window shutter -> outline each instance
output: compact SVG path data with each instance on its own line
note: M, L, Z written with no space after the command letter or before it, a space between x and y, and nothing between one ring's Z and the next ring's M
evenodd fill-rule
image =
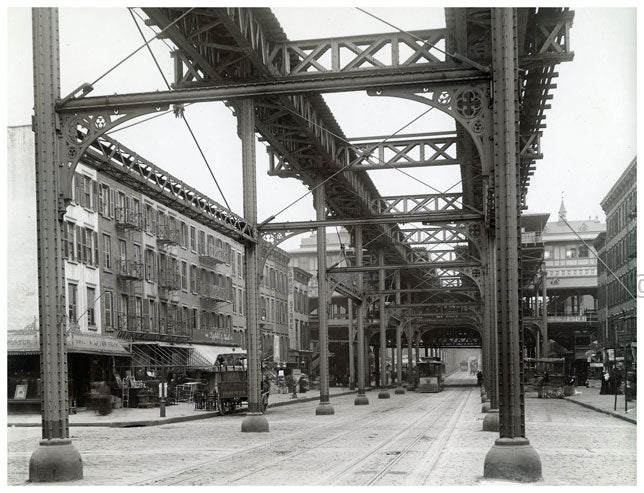
M110 201L110 211L109 209L110 218L114 218L115 216L116 191L115 190L109 189Z
M92 209L96 212L98 212L99 208L98 200L99 196L99 185L97 181L92 180L92 198L91 196L92 204Z
M76 204L81 205L82 203L82 195L83 197L82 191L83 181L81 175L78 173L74 173L74 195L73 199Z
M94 264L97 268L99 265L99 256L98 239L98 235L96 231L93 231L93 238L94 258Z

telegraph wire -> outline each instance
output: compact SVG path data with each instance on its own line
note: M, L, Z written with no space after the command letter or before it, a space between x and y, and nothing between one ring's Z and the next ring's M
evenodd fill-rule
M179 17L172 22L153 37L147 41L112 67L94 81L89 85L93 86L102 79L114 70L121 65L135 54L145 47L149 45L149 43L156 39L160 34L167 30L186 16L196 7L192 7Z
M185 115L183 106L174 107L175 115L183 120L190 134L216 185L218 190L224 201L228 209L232 210L221 188L209 163L191 127ZM144 46L147 46L149 52L168 90L171 91L171 87L156 57L147 42ZM145 40L145 36L140 27L131 8L127 8L142 38ZM171 24L165 28L170 27ZM191 8L186 14L191 10Z

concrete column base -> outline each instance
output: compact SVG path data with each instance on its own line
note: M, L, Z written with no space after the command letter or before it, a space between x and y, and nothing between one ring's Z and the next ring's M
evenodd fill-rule
M331 402L322 402L317 406L315 415L334 415L334 409L330 403Z
M486 393L485 387L483 386L481 386L480 390L480 394L482 395Z
M405 389L402 387L397 387L394 392L396 395L400 395L405 394Z
M481 398L481 403L484 403L487 399L488 401L486 393L482 393Z
M354 404L355 405L368 405L369 403L369 401L365 394L359 394L355 397Z
M483 421L483 431L488 431L499 432L499 409L489 409Z
M242 422L241 431L244 432L269 432L269 427L268 422L264 415L260 413L248 413Z
M481 410L482 413L488 413L490 409L490 405L489 401L485 401L487 402L483 403Z
M83 479L83 467L81 455L69 439L44 439L40 441L38 448L33 452L29 461L29 481L35 483L52 482L71 481Z
M378 398L381 399L389 399L390 397L390 395L388 391L386 390L381 390L378 395Z
M542 467L540 458L537 452L530 444L527 438L521 437L516 438L500 438L496 440L494 445L487 454L484 463L484 477L492 479L500 479L518 482L534 482L542 480Z

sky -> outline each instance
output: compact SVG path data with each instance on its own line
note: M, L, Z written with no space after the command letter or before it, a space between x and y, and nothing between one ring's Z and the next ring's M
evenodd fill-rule
M571 45L575 61L559 64L551 110L547 110L546 127L541 142L544 159L538 160L527 198L529 212L549 212L554 220L563 196L569 219L605 218L599 203L636 154L636 8L600 8L574 7L575 17L571 33ZM86 81L91 83L143 43L127 8L63 8L59 9L61 58L61 93L63 97ZM183 122L171 114L110 134L142 156L218 202L224 202ZM234 213L242 214L241 145L231 111L221 103L202 103L186 108L186 116ZM392 98L373 98L362 92L323 95L346 136L391 135L428 108L418 103ZM33 102L31 30L30 8L9 8L7 13L8 67L6 82L7 126L30 124ZM354 8L279 8L272 9L290 40L391 32L392 28ZM257 143L258 221L286 208L275 221L315 219L310 193L293 205L290 204L308 191L299 181L267 176L268 162L263 143ZM395 170L369 171L370 175L381 195L460 190L458 167L448 166L429 169L410 168L417 181ZM96 83L91 96L166 89L149 53L145 48ZM412 30L444 27L444 9L411 7L401 8L364 8L403 30ZM454 130L453 120L435 110L405 129L405 133ZM168 47L159 40L150 44L168 80L173 80ZM286 249L296 248L299 238L284 245ZM142 26L147 39L152 31Z

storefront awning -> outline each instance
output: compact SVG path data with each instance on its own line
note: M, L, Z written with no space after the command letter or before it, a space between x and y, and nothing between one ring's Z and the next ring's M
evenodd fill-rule
M216 346L192 344L193 352L191 356L191 362L195 364L192 366L212 366L219 365L218 359L220 355L225 355L227 360L225 364L231 365L235 364L232 360L238 357L246 358L247 352L239 347L229 346ZM231 354L231 358L227 356Z

